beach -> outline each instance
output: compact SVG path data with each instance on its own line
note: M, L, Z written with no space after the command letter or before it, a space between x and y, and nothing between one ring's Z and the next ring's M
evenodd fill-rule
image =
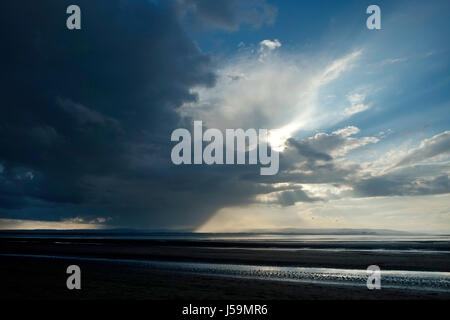
M447 241L426 240L420 241L368 241L333 241L323 240L293 241L249 239L245 240L203 239L135 239L78 237L66 238L48 237L44 238L4 237L0 238L0 267L4 278L1 293L2 298L55 299L185 299L190 300L255 299L280 300L355 299L359 300L386 299L450 299L450 254ZM80 266L82 273L82 290L66 290L66 267L73 264ZM367 290L365 269L370 265L378 265L382 271L382 290Z
M398 299L450 299L450 293L422 292L390 289L372 290L362 287L358 287L277 281L236 278L165 272L148 270L137 265L86 261L79 262L82 272L82 290L66 290L66 267L74 262L67 260L23 258L10 258L0 257L0 271L5 275L1 289L2 299L142 299L169 300L283 300L342 300L355 299L359 300Z

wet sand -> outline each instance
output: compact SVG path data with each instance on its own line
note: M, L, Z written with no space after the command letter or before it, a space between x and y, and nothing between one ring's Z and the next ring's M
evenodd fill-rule
M2 275L1 298L22 299L136 299L234 300L251 299L283 300L376 299L450 299L450 292L430 292L405 289L395 289L369 290L363 286L359 287L333 284L317 284L270 280L265 280L180 273L149 269L137 264L108 261L97 261L43 258L34 258L22 256L0 256L0 271ZM284 247L272 244L268 246L248 243L239 248L229 243L213 242L206 243L154 241L138 241L86 239L69 240L65 239L13 239L1 238L0 243L0 254L66 256L165 261L225 263L238 264L366 269L368 265L375 264L386 270L450 271L450 254L441 242L438 246L428 243L427 248L436 250L425 253L405 250L400 253L389 250L398 249L397 244L386 244L380 249L390 249L385 251L361 251L361 243L330 245L329 251L319 243L297 244ZM82 273L82 291L71 291L66 289L66 267L71 264L81 265ZM401 250L418 248L414 243L403 244ZM350 251L341 250L333 251L337 247L355 249ZM318 250L310 250L314 245L319 246Z
M16 257L0 257L0 271L4 276L0 292L0 298L5 299L115 299L190 300L322 300L373 300L450 299L450 293L439 293L389 289L371 290L361 287L297 283L292 282L220 277L190 274L169 273L150 270L134 265L96 262L89 261L77 262L82 270L82 289L69 291L66 287L67 274L65 273L67 266L74 262L70 260L42 259Z
M315 242L288 244L262 243L258 242L234 243L227 241L202 242L184 241L113 240L97 239L13 239L2 238L0 242L0 253L61 255L95 257L171 261L222 263L261 265L363 269L372 264L378 265L381 269L392 270L435 271L450 272L450 251L447 242L441 243L407 242L399 243L378 242L374 243L327 243ZM385 249L378 251L363 251L369 248ZM434 250L427 252L413 250L424 248ZM396 249L405 250L400 253ZM312 250L306 248L319 249Z

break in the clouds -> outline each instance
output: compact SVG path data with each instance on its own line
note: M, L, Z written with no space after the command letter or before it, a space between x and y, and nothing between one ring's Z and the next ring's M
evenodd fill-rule
M347 2L340 11L333 4L326 8L312 3L304 6L268 1L106 1L76 1L82 10L82 30L70 31L65 28L65 9L70 1L46 2L18 1L1 4L0 19L4 49L0 54L3 62L0 131L0 222L4 228L30 227L69 228L112 226L148 228L185 228L203 231L229 231L262 228L295 227L373 227L415 230L447 230L449 225L450 157L448 74L448 41L445 33L439 26L449 8L444 1L419 2L414 0L399 6L383 2L383 31L370 31L365 28L365 8ZM279 174L261 177L255 166L174 166L170 159L170 133L177 128L192 128L192 120L200 120L208 128L269 128L271 146L281 152ZM295 17L306 26L295 31L288 17ZM424 41L418 44L411 35L422 34ZM408 22L418 19L424 23L419 26Z

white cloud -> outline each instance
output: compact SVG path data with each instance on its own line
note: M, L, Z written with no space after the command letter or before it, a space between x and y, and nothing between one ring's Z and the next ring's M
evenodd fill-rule
M351 106L346 108L343 112L344 116L351 116L358 113L362 112L368 109L369 109L369 105L365 104L364 101L366 97L364 94L358 93L348 94L347 98L351 105Z
M401 57L403 58L392 58L383 60L380 64L382 66L392 64L403 62L405 62L409 59L405 57Z
M179 114L198 120L202 120L207 126L220 129L233 128L265 128L271 130L271 146L283 148L284 142L299 130L313 130L336 122L339 111L318 103L319 92L322 87L337 79L345 72L349 70L361 54L362 50L357 50L349 54L337 59L325 62L321 59L309 59L296 54L281 53L276 55L270 54L265 56L263 60L259 59L259 53L255 55L247 52L241 53L226 61L218 71L218 80L216 86L209 88L200 88L193 90L198 96L198 101L184 104L179 110ZM282 45L276 40L265 40L261 44L268 52L277 48Z
M317 83L321 85L325 84L336 79L344 72L351 68L354 61L358 57L362 54L362 50L357 50L339 59L334 60L316 79Z
M354 126L347 126L347 127L340 129L337 130L332 133L335 135L339 135L345 137L347 137L356 134L360 132L360 129Z
M277 39L272 40L264 40L259 43L260 47L260 51L263 51L267 49L270 50L274 50L282 46L281 42Z
M265 62L264 61L272 52L280 47L281 47L281 42L277 39L272 40L264 40L259 43L259 56L258 60L261 62Z
M359 128L353 126L349 126L335 131L330 134L326 133L318 133L312 137L300 141L299 149L300 148L307 146L307 147L321 153L328 154L334 157L343 156L350 151L361 147L371 143L376 143L380 140L376 137L366 137L356 138L351 136L360 132Z
M411 165L412 164L421 162L421 161L436 157L440 155L445 156L450 155L450 131L445 131L421 142L421 143L418 147L411 150L408 153L404 158L400 160L397 166Z

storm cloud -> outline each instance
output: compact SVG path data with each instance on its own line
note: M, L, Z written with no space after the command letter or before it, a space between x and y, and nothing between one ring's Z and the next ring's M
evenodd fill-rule
M230 31L234 31L238 29L241 24L246 24L256 28L266 24L270 25L274 23L277 13L277 9L273 6L269 4L264 0L217 0L213 1L205 0L178 0L177 3L178 14L182 20L187 22L193 28L199 30L222 29Z
M193 86L214 86L215 78L210 57L202 53L181 27L177 17L175 4L154 5L147 1L76 1L82 10L82 30L69 31L65 25L65 9L71 2L30 1L2 3L0 23L4 32L1 56L4 66L2 74L2 116L0 120L0 162L2 166L0 177L0 204L2 217L57 220L76 216L87 217L108 216L116 224L142 224L148 228L156 219L161 225L175 218L169 213L182 210L189 211L188 204L203 203L202 199L196 199L182 189L210 187L209 183L191 179L189 172L178 182L165 174L169 168L170 132L180 125L180 118L175 112L177 107L196 98L189 90ZM196 218L186 216L185 220L195 224ZM205 204L205 212L214 210Z

